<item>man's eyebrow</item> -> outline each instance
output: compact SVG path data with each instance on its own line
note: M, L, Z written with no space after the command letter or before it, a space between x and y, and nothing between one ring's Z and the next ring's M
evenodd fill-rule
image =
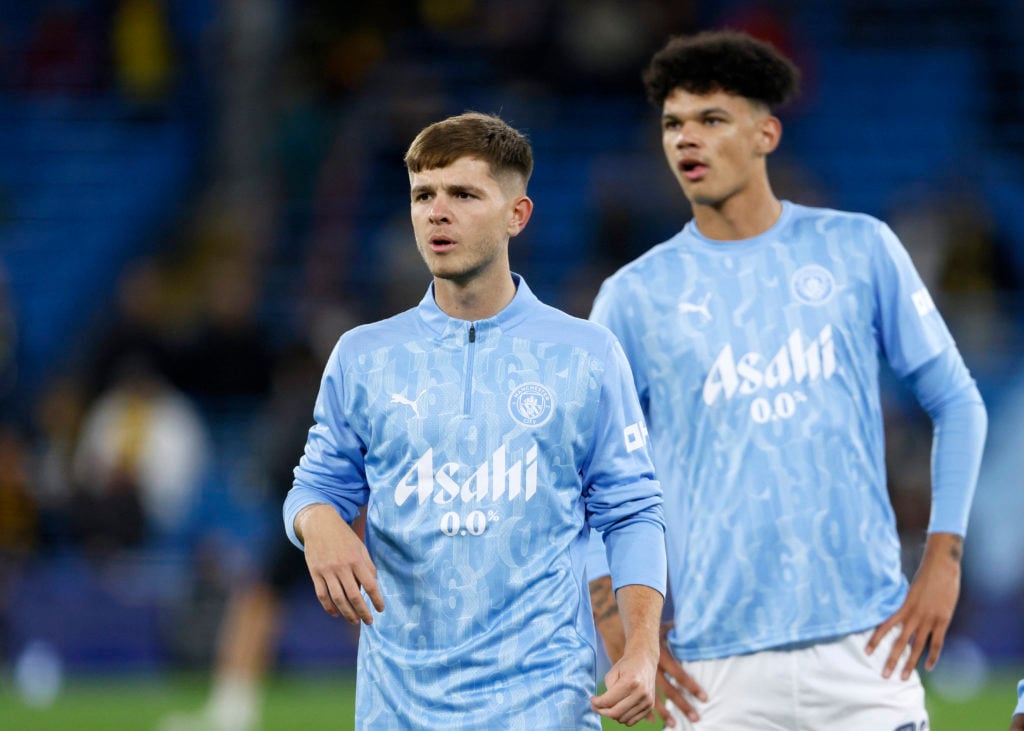
M698 109L687 115L682 115L672 112L667 112L662 114L662 120L679 120L682 116L699 117L705 117L711 115L720 115L731 116L730 112L725 108L717 106L710 106Z
M446 187L447 192L455 194L458 193L471 193L475 195L483 195L484 189L477 186L465 184L455 184Z
M483 195L484 189L477 186L466 184L451 184L441 187L444 191L450 194L470 193L476 195ZM437 186L430 184L420 184L415 186L411 190L411 194L416 195L422 193L432 193L437 190Z

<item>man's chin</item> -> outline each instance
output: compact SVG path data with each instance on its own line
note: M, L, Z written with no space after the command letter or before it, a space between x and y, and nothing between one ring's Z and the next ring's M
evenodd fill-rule
M691 190L687 196L692 206L697 206L718 207L722 202L721 197L715 196L696 194L695 195Z
M451 282L458 285L464 285L473 279L475 272L459 268L439 266L429 267L433 278Z

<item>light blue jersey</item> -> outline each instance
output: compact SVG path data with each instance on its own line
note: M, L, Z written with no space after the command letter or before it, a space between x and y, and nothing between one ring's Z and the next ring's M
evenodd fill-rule
M886 225L869 216L785 204L778 223L758 237L736 242L710 241L690 222L679 234L627 265L604 283L591 316L618 335L633 369L650 432L655 464L664 490L675 627L668 640L675 655L682 660L711 659L857 632L878 624L899 608L907 592L894 516L887 492L879 385L879 356L885 357L897 375L906 376L956 346L902 245ZM939 516L940 530L963 531L969 495L949 502L955 515ZM958 355L943 386L968 390L975 388Z
M518 276L515 299L497 316L473 323L448 317L435 305L432 287L418 307L390 319L354 329L341 338L326 367L306 448L284 507L285 527L296 546L293 522L298 511L312 503L331 503L350 522L368 501L365 537L387 609L361 630L358 652L356 726L361 729L432 729L600 729L588 699L595 691L595 634L584 573L588 525L607 532L613 577L617 584L645 584L665 593L665 563L661 490L653 474L642 413L622 349L607 329L541 304Z

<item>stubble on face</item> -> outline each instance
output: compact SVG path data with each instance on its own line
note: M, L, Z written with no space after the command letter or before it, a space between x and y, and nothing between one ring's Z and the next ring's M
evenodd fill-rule
M412 191L412 218L417 247L433 276L463 286L482 277L496 264L505 260L511 204L505 186L492 176L488 164L476 158L461 158L447 167L421 171L410 175Z

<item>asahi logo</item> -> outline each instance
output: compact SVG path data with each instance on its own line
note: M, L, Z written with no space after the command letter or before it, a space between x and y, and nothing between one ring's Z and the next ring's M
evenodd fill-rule
M831 325L826 325L814 339L807 343L802 332L797 328L789 335L784 345L770 358L755 352L749 352L735 358L731 344L726 345L716 358L705 381L703 389L703 400L708 406L713 405L721 395L728 400L737 394L746 395L752 394L763 388L771 389L823 379L829 379L836 371L835 351Z
M453 462L435 464L433 448L428 449L412 466L397 486L395 492L395 503L401 507L412 495L417 495L417 504L421 505L430 500L438 504L448 504L458 501L465 503L478 503L486 500L497 501L503 499L511 501L521 497L525 501L531 500L537 489L537 462L538 448L536 443L526 451L525 460L518 460L509 465L505 444L495 450L486 461L472 469Z

